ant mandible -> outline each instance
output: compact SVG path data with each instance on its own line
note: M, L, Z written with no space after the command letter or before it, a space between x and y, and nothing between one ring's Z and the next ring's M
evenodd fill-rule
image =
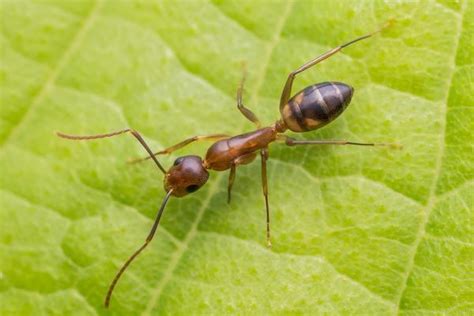
M241 80L237 93L237 106L240 112L258 128L254 131L235 136L220 134L191 137L175 145L158 152L153 152L139 133L130 128L111 133L86 136L79 136L57 133L59 137L74 140L90 140L110 137L126 133L130 133L137 139L150 156L145 158L134 160L134 162L152 159L164 176L164 188L166 192L153 225L143 245L130 256L117 273L110 285L105 300L105 306L108 307L114 289L119 279L130 264L153 239L165 207L170 197L182 197L199 189L207 182L209 175L208 170L222 171L230 169L228 184L228 203L231 199L231 192L235 177L236 170L238 166L251 163L256 157L259 151L261 158L261 169L262 185L266 211L266 233L267 245L271 248L270 233L270 213L268 199L267 170L266 165L269 157L268 148L269 144L275 141L283 141L287 146L304 145L347 145L370 146L387 146L396 148L400 145L385 143L364 143L341 140L297 140L282 134L288 129L294 132L305 132L321 128L335 119L343 112L350 103L354 90L351 86L338 82L325 82L312 85L305 88L290 98L293 81L296 75L306 70L340 51L346 47L382 31L381 30L359 37L335 48L309 61L289 74L280 99L280 108L281 118L269 127L261 127L261 123L253 112L244 106L242 99L242 94L245 76ZM167 172L157 159L157 155L169 154L189 144L201 140L212 140L216 141L208 150L204 159L195 155L182 156L176 159L172 167Z

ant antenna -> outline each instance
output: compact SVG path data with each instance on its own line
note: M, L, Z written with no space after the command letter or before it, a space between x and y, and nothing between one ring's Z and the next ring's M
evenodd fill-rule
M105 134L89 135L85 136L64 134L60 132L56 132L57 136L67 139L72 140L91 140L111 137L123 134L128 132L132 134L140 143L154 161L157 166L163 174L166 174L166 170L163 167L159 162L141 135L136 131L132 129L128 128L123 130Z
M131 263L146 247L150 243L153 238L158 226L161 217L165 207L173 191L171 188L167 193L160 207L156 218L152 228L143 245L130 256L117 273L114 278L109 287L105 300L104 304L107 309L109 306L111 297L114 289L117 283L121 276L125 271Z

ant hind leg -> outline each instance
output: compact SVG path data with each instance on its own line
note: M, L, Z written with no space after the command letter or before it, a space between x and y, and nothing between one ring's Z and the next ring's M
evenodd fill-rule
M366 39L383 30L387 25L376 31L357 38L346 43L336 47L317 57L307 62L289 74L281 95L280 102L280 110L287 104L291 96L292 85L296 75L308 69L322 61L328 58L342 50L342 49L355 43L362 40Z

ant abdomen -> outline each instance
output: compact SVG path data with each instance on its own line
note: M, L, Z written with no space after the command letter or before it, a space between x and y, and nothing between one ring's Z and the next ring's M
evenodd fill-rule
M339 82L324 82L307 87L299 92L289 100L287 104L281 109L282 118L289 129L295 132L303 132L319 128L327 124L339 116L344 110L350 102L353 94L354 89L350 86Z
M131 128L109 133L83 136L57 133L59 137L74 140L91 140L111 137L123 134L130 133L141 144L149 155L145 158L132 161L134 162L152 159L164 176L164 186L166 194L159 208L153 225L145 241L124 263L116 274L109 287L104 304L108 307L114 290L120 278L132 262L148 245L154 237L168 201L172 197L182 197L198 190L207 182L209 175L208 170L222 171L229 170L229 175L227 189L227 202L231 201L231 193L237 168L253 161L260 152L261 168L262 192L265 200L266 220L266 232L267 246L271 248L270 227L270 211L268 193L267 170L267 161L269 157L268 145L275 141L284 141L287 146L306 145L346 145L369 146L388 146L394 148L400 148L399 144L379 143L366 143L343 140L297 140L282 134L288 129L297 132L302 132L317 129L327 124L339 116L350 102L353 94L353 88L345 84L337 82L326 82L309 86L290 99L293 82L295 76L342 50L342 49L359 41L370 37L378 31L360 37L334 48L323 54L309 61L289 74L281 95L279 106L282 118L277 120L272 126L262 127L256 115L249 109L244 106L242 97L244 78L237 91L237 108L246 118L257 126L256 130L235 136L224 134L198 135L186 139L172 146L159 151L153 152L139 132ZM214 144L210 146L204 159L198 156L190 155L179 157L169 169L165 170L156 156L164 154L169 154L198 140L215 140Z

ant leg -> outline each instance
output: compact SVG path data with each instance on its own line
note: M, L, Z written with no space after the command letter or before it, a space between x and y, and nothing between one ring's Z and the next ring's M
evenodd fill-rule
M343 140L327 140L329 141L323 140L296 140L287 136L282 135L279 138L285 141L286 145L290 146L301 145L346 145L369 146L378 147L382 146L389 147L393 149L401 149L403 145L395 143L367 143L355 142Z
M194 136L187 139L177 144L160 151L152 154L153 156L169 154L173 152L186 146L187 145L196 141L205 140L218 140L226 138L230 137L228 136L230 135L222 134L211 134L213 135L198 136ZM136 163L144 161L153 158L150 156L146 156L148 157L133 159L128 162L130 163Z
M374 32L357 38L353 40L334 48L323 54L307 62L297 69L293 71L289 74L281 95L280 104L280 110L287 104L289 99L291 96L291 92L293 81L295 76L300 73L335 54L340 51L344 48L361 40L368 38L381 31L385 26L380 29Z
M257 127L258 128L260 128L261 124L260 122L254 113L250 110L244 106L242 98L243 88L245 82L246 76L246 72L244 68L244 70L243 76L242 78L238 89L237 90L237 97L236 95L237 102L237 106L240 112L249 120L254 123Z
M261 150L261 165L262 187L265 200L266 212L266 233L267 245L270 249L272 247L270 235L270 214L268 198L268 194L267 175L266 163L269 157L268 148L265 148Z
M231 167L229 175L228 186L228 197L227 202L230 203L231 199L231 192L232 188L235 178L236 168L236 164L232 164Z
M132 129L125 129L116 132L105 134L101 134L84 136L70 135L59 132L56 133L59 137L72 140L91 140L95 139L106 138L122 134L129 132L136 138L149 154L149 158L153 159L155 163L162 172L166 174L165 170L153 154L150 148L140 134L136 131Z
M233 162L230 169L229 179L228 188L228 203L230 203L231 199L231 192L233 185L235 179L236 167L240 165L248 164L254 160L256 156L257 155L253 152L248 154L247 154L237 157Z

